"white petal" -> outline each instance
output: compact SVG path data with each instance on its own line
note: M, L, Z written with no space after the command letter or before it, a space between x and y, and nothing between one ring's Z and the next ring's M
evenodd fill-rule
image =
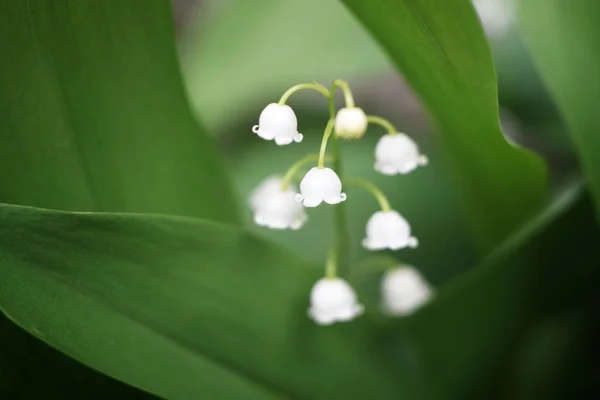
M253 193L250 201L252 209L254 213L254 220L257 225L268 227L272 229L299 229L307 219L304 209L295 199L297 194L293 185L289 185L285 191L281 189L282 180L278 177L271 177L264 180Z
M332 279L324 278L316 283L311 290L309 315L319 324L327 325L336 322L343 322L351 320L362 314L363 310L363 306L358 303L356 294L350 285L345 281L339 278Z
M406 174L412 171L421 165L427 165L427 157L421 155L415 142L406 135L401 133L398 133L393 135L389 134L383 135L379 140L375 149L375 169L379 172L386 175Z
M287 145L293 142L298 142L302 141L302 135L297 132L297 119L292 109L287 105L283 105L271 103L262 111L259 120L259 125L253 127L253 132L265 140L274 140L279 145Z
M260 137L265 140L272 140L276 137L275 136L274 132L263 129L262 129L257 125L256 124L253 128L253 132L257 134Z
M386 249L397 250L408 247L414 248L418 245L418 241L415 237L411 236L411 228L407 221L394 209L389 211L379 211L375 213L369 218L366 228L366 236L363 242L363 247L372 250L379 250Z
M375 251L376 250L382 250L386 248L386 245L380 242L378 242L372 238L363 238L362 244L366 249Z
M275 139L276 144L281 146L282 145L287 145L292 143L293 141L293 137L289 136L275 136L274 141Z
M382 305L384 312L393 315L408 315L415 311L428 301L432 296L432 290L415 267L403 266L387 271L383 278L381 286L382 294Z
M307 197L303 200L302 204L304 207L313 208L318 206L324 201L320 198L311 197Z
M305 207L315 207L324 202L331 204L336 204L346 199L346 194L341 192L342 188L341 180L333 170L329 168L322 168L314 167L305 175L300 184L300 192L301 196L297 196L297 199L302 200Z
M345 193L340 193L340 194L333 197L325 198L324 201L329 204L338 204L346 200L347 196Z
M270 193L278 189L282 186L283 181L283 177L278 175L271 175L261 181L251 193L249 200L250 204L253 208L258 204L263 201L264 197Z

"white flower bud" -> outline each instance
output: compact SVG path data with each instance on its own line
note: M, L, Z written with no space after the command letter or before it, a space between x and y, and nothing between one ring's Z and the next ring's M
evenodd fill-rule
M313 287L310 294L310 307L308 311L309 315L317 324L324 325L329 325L338 322L342 322L349 321L359 316L363 313L363 306L358 301L357 296L353 289L345 280L338 278L331 279L327 278L323 278L316 283Z
M342 184L340 179L336 173L330 168L324 168L312 167L303 178L300 184L300 194L296 194L296 201L302 201L305 207L316 207L324 201L329 204L338 204L346 199L346 194L342 192Z
M288 185L287 190L282 190L283 178L276 176L272 176L262 181L259 185L253 192L250 198L250 205L254 215L254 220L257 225L261 226L265 226L272 229L300 229L307 219L303 206L294 199L297 193L293 185Z
M343 108L338 111L335 119L334 128L336 136L345 139L359 139L363 137L367 129L368 124L367 117L363 110L357 107L353 107L349 108Z
M427 157L421 155L415 142L406 135L401 133L393 134L387 134L381 137L376 146L375 151L375 170L385 175L406 174L421 166L427 165L428 161Z
M414 312L429 300L432 296L432 290L416 268L408 266L402 266L388 271L384 276L381 283L382 299L382 308L385 313L392 315L408 315Z
M418 246L418 240L411 236L411 228L407 221L397 211L392 210L388 211L379 211L375 213L369 218L366 228L366 236L362 243L365 248L371 250L381 250L386 249L397 250L408 247L415 248Z
M287 145L293 142L301 142L304 136L297 132L297 119L292 109L287 105L283 105L275 103L271 103L262 111L259 120L259 125L255 125L252 129L258 136L266 140L274 140L277 145Z

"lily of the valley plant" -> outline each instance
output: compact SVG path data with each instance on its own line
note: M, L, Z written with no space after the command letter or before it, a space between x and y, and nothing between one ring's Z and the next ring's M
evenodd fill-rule
M370 124L375 124L384 128L388 132L381 137L374 150L375 158L374 169L384 175L407 174L428 163L428 159L420 153L414 141L405 134L400 132L388 121L378 116L368 115L356 105L348 83L337 79L330 90L318 83L306 83L293 86L283 94L279 101L266 106L260 115L259 124L251 129L262 139L273 141L280 146L301 142L304 136L298 132L298 122L294 111L286 103L293 94L302 89L316 90L328 99L330 118L325 128L319 152L308 154L292 165L284 175L273 175L262 181L250 196L250 203L256 224L273 229L300 229L308 220L305 209L327 204L336 205L347 200L347 195L343 191L343 186L355 186L368 190L377 200L380 207L369 219L366 225L366 235L362 242L363 247L371 251L384 250L398 250L418 247L418 239L412 235L410 224L398 211L392 209L384 193L370 182L357 178L347 179L341 175L341 153L338 139L357 140L364 136ZM332 246L325 267L325 276L314 285L310 294L309 316L318 324L324 325L351 320L361 315L364 309L351 285L337 274L337 263L344 248L343 237L338 237ZM431 288L414 267L394 265L385 272L381 284L383 312L389 315L408 315L417 309L431 297ZM333 98L338 87L344 92L345 107L336 111ZM304 174L299 184L299 192L293 181L300 170L310 163L317 163ZM328 142L332 136L335 142L331 154L327 154ZM330 159L331 167L325 165Z

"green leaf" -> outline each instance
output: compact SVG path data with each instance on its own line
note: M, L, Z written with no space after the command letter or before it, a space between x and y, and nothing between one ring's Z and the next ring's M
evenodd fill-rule
M427 384L434 386L444 399L491 398L504 391L508 377L513 378L513 353L518 343L529 339L531 324L551 316L593 305L600 282L600 270L594 260L598 259L597 245L600 235L597 225L590 219L592 208L589 196L581 191L579 184L575 184L564 192L540 215L502 245L486 262L442 288L434 302L411 319L392 322L387 330L380 332L381 346L387 346L391 365L408 353L413 355L412 363L421 366L428 374ZM562 369L564 376L569 376L560 359L547 359L546 369L554 362L553 369ZM530 388L512 387L512 395ZM545 399L564 399L559 394ZM585 366L577 365L584 370Z
M222 162L211 141L196 124L189 109L177 64L169 2L161 0L149 0L142 5L133 0L108 2L80 0L32 0L22 1L0 0L0 85L2 92L0 103L0 199L4 202L70 210L171 213L232 222L237 221L237 213Z
M54 347L103 372L165 398L324 398L333 386L343 396L372 394L378 398L391 398L393 383L381 376L369 351L359 345L367 337L367 328L359 323L324 329L307 318L308 294L312 285L321 274L321 268L315 268L237 228L189 219L128 215L60 213L13 206L1 206L0 219L0 308L20 325ZM351 380L352 376L362 376L362 380Z
M452 166L463 193L464 200L483 242L489 246L496 244L540 207L546 195L546 170L541 158L507 142L502 135L499 125L496 77L488 46L469 0L375 0L371 1L345 0L343 1L379 42L433 115L440 129L439 141Z
M236 227L183 218L145 215L68 213L5 205L0 206L0 309L29 332L76 359L118 379L167 398L289 398L326 399L334 395L349 398L461 399L472 393L487 393L500 376L511 349L526 330L530 320L557 307L566 308L597 286L600 271L587 261L595 254L600 233L590 218L589 204L576 188L550 208L548 212L503 247L486 263L441 289L433 302L411 318L392 320L380 318L370 295L361 290L361 297L369 306L365 315L353 322L326 327L316 326L306 315L309 289L322 271ZM557 289L569 297L556 299Z
M152 399L156 397L112 379L90 368L86 368L74 360L41 342L32 335L26 333L0 313L0 336L2 340L0 344L0 399L38 399L42 398L57 399L93 399L103 400L107 397L133 399Z
M600 208L600 160L597 155L600 148L600 137L597 130L600 125L600 116L597 105L600 100L600 55L597 50L600 46L600 28L597 21L600 16L600 3L594 0L583 0L575 2L559 0L529 0L518 2L519 19L526 44L530 51L535 64L561 111L579 154L584 172L596 201L596 209Z

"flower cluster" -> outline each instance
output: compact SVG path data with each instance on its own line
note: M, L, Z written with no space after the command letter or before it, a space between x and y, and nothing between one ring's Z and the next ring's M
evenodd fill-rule
M327 146L329 139L358 140L364 136L371 123L385 128L387 133L380 138L374 150L374 169L384 175L407 174L428 163L428 158L421 154L415 142L405 134L400 132L388 121L378 116L368 115L360 108L355 106L353 96L346 81L336 80L330 90L317 83L307 83L294 86L284 93L278 103L272 103L265 107L252 131L265 140L273 141L280 146L301 142L304 136L298 132L298 122L294 111L286 103L292 94L303 89L317 90L327 98L330 111L330 118L325 129L318 154L309 154L292 165L284 175L273 175L262 181L250 196L250 205L257 225L275 229L300 229L308 219L305 209L327 204L335 205L345 201L348 197L343 191L343 186L354 186L363 188L372 193L381 207L367 220L365 237L362 242L363 247L371 251L415 248L419 245L417 238L412 236L410 224L401 214L392 209L386 197L381 190L371 183L361 179L341 179L336 170L340 164L339 149L327 155ZM309 316L317 323L323 325L352 320L364 312L354 290L347 281L337 275L338 252L343 248L338 242L328 257L325 276L313 286L310 296ZM414 267L401 266L389 269L384 275L381 288L383 311L390 315L406 315L417 309L430 298L431 289ZM346 106L335 112L334 97L337 87L343 91ZM292 182L304 167L313 162L317 163L305 173L300 181L298 190ZM333 168L326 167L325 162L331 159Z

